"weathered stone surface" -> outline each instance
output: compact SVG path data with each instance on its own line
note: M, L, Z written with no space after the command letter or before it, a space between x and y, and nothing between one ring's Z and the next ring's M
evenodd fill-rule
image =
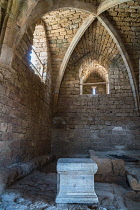
M31 172L37 168L41 168L45 166L45 165L49 163L56 158L55 157L54 155L45 155L47 156L42 156L34 159L25 163L18 164L12 165L6 168L2 168L0 171L0 195L4 190L5 188L11 185L19 179L20 179L26 176L31 173ZM3 199L8 198L6 199L10 198L13 199L14 195L14 194L10 195L5 195L5 198ZM7 196L9 197L6 197Z
M127 177L130 187L135 191L140 191L140 185L134 177L130 175L127 175Z
M61 158L61 154L71 157L71 155L83 155L88 154L88 149L101 150L114 150L116 146L123 145L125 149L134 149L139 148L139 135L140 129L135 125L139 123L139 118L134 116L133 107L134 109L133 103L131 87L128 83L128 76L126 68L120 55L118 55L117 48L112 46L113 51L110 55L116 54L116 55L109 67L110 94L105 94L93 96L94 95L80 95L79 75L80 67L83 66L84 75L93 64L97 62L98 58L92 52L89 56L89 46L85 50L84 46L88 41L84 37L81 39L72 55L61 84L59 99L57 107L59 111L55 114L54 119L52 141L52 148ZM54 120L61 116L62 122L65 118L66 123L63 127L60 122ZM97 24L108 40L110 39L98 22ZM89 36L90 30L85 32L85 37ZM102 59L100 56L100 66L103 67L102 63ZM96 35L97 30L93 32L99 39L99 34ZM91 26L91 31L94 30L94 25ZM84 56L85 51L88 53ZM129 97L126 101L127 94ZM114 128L122 128L118 129L114 130ZM105 52L108 53L109 49ZM91 38L95 40L95 37ZM101 44L100 39L99 42Z
M139 156L138 159L136 157L137 161L138 162L128 163L127 163L125 167L126 169L127 174L131 176L135 179L135 184L136 182L139 187L140 185L140 161L137 160L139 160Z
M56 80L57 72L58 72L63 58L69 45L72 40L72 39L76 33L76 32L82 23L82 22L88 15L88 13L86 12L77 11L73 9L65 9L67 10L55 11L51 12L43 16L43 20L44 20L47 26L47 34L50 45L50 49L52 58L52 66L53 72L52 70L53 78L53 85Z
M32 37L31 33L27 38L27 35L24 36L18 51L20 51L21 59L17 56L18 57L13 58L13 68L7 66L3 64L0 64L0 72L4 75L4 79L2 85L2 93L0 90L0 99L1 103L0 108L1 111L0 116L0 163L1 167L5 167L8 165L24 161L27 161L40 155L40 156L50 152L50 143L51 139L50 132L51 117L50 110L50 81L46 81L45 85L34 73L29 66L29 59L26 53L30 46L28 39ZM47 95L45 92L47 86ZM49 77L50 72L48 70L48 75Z
M140 4L138 0L125 2L118 0L114 1L92 0L68 1L33 1L29 0L27 5L18 1L7 1L2 0L1 21L0 29L3 39L0 40L2 49L2 53L0 59L2 62L9 63L9 67L0 63L0 166L6 167L8 165L30 160L35 157L46 154L51 151L51 137L52 139L52 150L59 156L88 155L88 149L104 150L113 149L117 146L123 146L127 149L140 149L140 144L139 138L140 134L140 122L136 112L135 102L137 101L132 94L133 85L129 86L133 81L136 86L140 91L139 70L140 19ZM132 74L126 71L127 65L123 60L116 44L108 32L96 17L92 24L88 27L81 39L75 43L72 56L69 51L70 60L66 64L67 68L65 74L59 71L62 61L73 38L85 19L90 16L89 12L92 12L93 18L99 4L100 12L104 7L108 9L108 3L112 5L112 2L118 2L119 4L109 9L105 14L110 21L120 37L132 62ZM84 96L80 94L80 79L87 80L91 73L92 80L109 79L110 87L110 94ZM45 76L46 80L44 84L30 67L30 52L34 40L37 44L37 53L45 65ZM99 167L99 178L108 181L115 179L115 177L121 177L124 172L123 166L123 162L105 160L102 165L107 165L107 169L104 167L108 176L103 177L101 169ZM36 166L25 164L20 168L9 171L10 180L11 184L22 170L25 175ZM45 31L38 30L42 37L34 31L38 14L46 22ZM54 91L58 100L58 112L54 114L53 129L51 123ZM54 90L56 86L56 77L59 81L61 75L63 79L61 83L60 93L58 87ZM131 175L136 179L139 185L140 179L139 174L136 174L134 170ZM6 184L1 184L0 189L4 188ZM13 6L8 6L7 2L13 3ZM36 34L35 41L32 34ZM51 73L51 62L52 60L52 71ZM99 159L97 164L101 165ZM3 37L3 32L5 33L5 37ZM68 6L62 9L60 5L63 7Z
M94 190L94 174L96 173L97 169L97 165L93 160L86 158L60 158L57 163L58 181L58 193L56 199L56 203L89 203L94 204L98 203L98 199L96 194Z
M126 192L125 195L127 198L131 200L140 202L140 192L138 191L131 191L133 190Z
M99 201L99 206L94 205L82 204L70 204L56 205L55 202L57 188L56 163L54 162L42 169L43 172L35 171L31 174L20 180L4 192L2 196L14 193L17 198L14 202L12 201L2 201L1 196L0 197L0 209L4 209L8 206L14 209L19 209L25 207L29 210L34 209L38 209L42 210L46 209L55 210L87 210L91 209L102 210L121 210L119 209L125 210L125 208L130 209L136 210L140 209L140 202L133 201L127 198L126 194L129 190L115 184L101 183L95 183L95 190L97 194Z
M96 162L98 166L98 170L96 174L95 175L95 181L103 182L107 182L112 183L110 182L115 182L115 183L124 179L125 181L125 173L126 175L124 161L120 159L115 159L117 160L108 157L108 151L107 153L103 152L102 154L97 152L94 152L94 150L90 150L90 158Z
M22 196L21 193L17 192L10 192L8 193L9 192L5 193L5 194L1 196L3 202L13 202L18 198Z
M28 12L32 10L39 1L32 3L26 4L28 9L22 13L20 17L14 13L23 11L19 9L20 4L12 7L16 9L9 18L6 29L3 50L6 48L9 53L4 52L2 57L6 60L13 58L12 63L13 69L6 67L2 67L0 73L2 80L1 86L2 102L2 124L0 128L1 141L10 141L10 151L3 155L3 151L0 151L2 155L0 156L1 164L5 166L9 164L31 159L37 154L41 155L45 154L45 150L50 151L51 128L51 116L50 101L53 96L53 90L51 96L51 80L55 87L57 75L59 77L59 69L66 52L75 34L85 18L89 16L89 10L85 11L78 10L74 8L65 8L52 11L58 7L56 2L56 8L52 7L53 1L45 8L50 8L49 13L45 14L43 5L45 2L41 4L38 11L33 11L34 14L30 16ZM57 129L53 135L54 139L54 145L59 137L61 142L64 138L67 143L63 142L69 150L71 143L71 138L73 142L77 138L77 143L71 150L77 146L81 152L87 151L91 146L98 149L102 147L105 149L112 148L121 144L128 148L139 148L139 128L135 129L139 121L135 114L131 88L126 67L122 61L117 47L112 38L105 29L103 25L96 19L90 26L78 43L68 65L68 68L61 86L58 108L58 116L61 115L66 118L67 124L64 130L64 133L59 135ZM107 15L108 19L113 20L113 25L116 29L124 44L129 55L132 59L132 64L134 68L134 73L138 88L139 60L139 12L140 6L138 1L131 1L127 3L117 5L109 9ZM111 96L99 97L93 99L79 98L79 75L78 62L82 62L83 57L86 65L82 64L84 76L91 73L94 59L98 65L96 72L100 73L100 68L107 71L102 76L106 77L109 71L110 89ZM33 40L34 29L37 12L42 16L46 24L46 34L42 32L42 38L40 44L37 37L39 56L48 64L52 58L53 72L50 71L51 65L47 68L47 77L45 86L41 82L29 67L30 63L29 59ZM93 2L89 1L93 3L84 2L86 8L96 4L96 10L102 1ZM50 45L50 49L46 52L51 54L51 58L44 52L46 35L48 40L47 47ZM4 6L2 13L2 22L3 24L6 13L7 6ZM117 126L123 126L121 131L112 129ZM16 31L21 30L22 38L17 36ZM77 119L73 119L72 113L78 113ZM27 17L32 17L28 23L24 22ZM22 33L26 27L31 26L23 35ZM78 5L83 7L83 0ZM18 43L17 46L12 47L13 43ZM76 133L80 133L81 136L76 137ZM12 22L12 16L16 21ZM5 126L11 123L9 128ZM71 69L68 76L68 69ZM46 135L48 140L46 145ZM60 152L58 147L55 149ZM76 1L74 5L78 6ZM33 137L34 141L30 141ZM80 104L73 104L77 102Z
M125 174L125 169L124 160L120 159L115 159L117 160L111 160L112 164L113 172L114 175L119 176L124 176Z
M140 4L136 1L131 1L126 4L121 4L108 10L110 16L114 23L114 27L117 28L118 33L121 34L121 37L124 42L125 39L124 45L131 59L133 59L133 66L135 70L135 74L136 76L139 68L138 56L136 55L139 54L139 48L136 47L139 46L138 35L139 37L139 32L138 32L140 24L139 25L140 13L135 10L137 8L139 12L140 10ZM137 80L139 79L137 78L136 78Z

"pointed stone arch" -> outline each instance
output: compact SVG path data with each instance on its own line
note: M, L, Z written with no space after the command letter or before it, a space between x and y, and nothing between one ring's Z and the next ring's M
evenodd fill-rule
M98 19L104 26L113 39L117 46L121 55L125 65L128 73L131 86L133 94L135 104L135 108L138 115L139 113L139 97L137 85L135 79L135 77L133 67L131 63L131 61L125 48L117 32L104 15L101 15L97 17ZM54 111L56 111L56 109L59 93L60 88L61 84L65 71L67 65L71 55L75 48L78 42L86 30L94 20L96 18L91 16L91 18L89 18L89 23L87 20L87 24L82 24L81 28L78 30L65 55L61 65L59 74L58 75L57 80L54 97ZM83 32L81 33L80 34L80 29Z
M73 52L77 44L87 29L89 27L96 17L94 15L90 14L84 21L80 28L78 30L71 43L68 48L66 53L61 64L59 73L57 77L56 85L55 89L54 98L53 111L56 112L56 108L59 94L59 92L61 84L66 68L71 55L72 55Z
M98 7L97 11L97 15L99 15L105 11L119 4L131 1L133 0L115 0L113 1L107 0L103 1Z
M12 60L13 53L16 47L20 41L23 35L26 31L37 19L42 17L45 13L60 9L66 8L70 8L82 10L87 12L95 16L116 5L124 2L131 1L133 0L113 0L115 1L106 0L100 4L98 8L96 7L91 3L89 3L77 0L72 0L74 1L68 0L48 0L42 1L36 0L38 1L33 2L30 0L26 3L28 3L28 7L27 11L24 16L20 17L17 19L17 23L18 27L14 30L14 35L13 32L8 30L8 34L11 34L12 39L11 43L13 43L13 45L9 47L8 43L8 40L2 40L2 44L4 41L4 47L2 47L2 51L0 60L5 63L10 64ZM5 55L10 52L10 57L12 59L7 60L5 60ZM13 27L11 27L11 30L12 30Z
M134 71L131 61L127 52L121 39L119 35L113 26L106 17L102 14L96 18L101 22L112 38L116 44L121 55L127 70L130 82L130 83L132 90L135 104L135 108L138 115L140 114L139 111L140 106L138 90L135 78Z

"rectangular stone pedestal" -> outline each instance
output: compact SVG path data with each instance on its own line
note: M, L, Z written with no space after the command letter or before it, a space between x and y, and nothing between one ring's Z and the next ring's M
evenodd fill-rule
M59 158L57 165L58 179L57 184L58 182L58 193L56 199L56 203L83 203L94 204L98 203L98 199L96 194L94 190L94 174L96 173L97 169L97 164L92 160L88 158L61 158L60 160Z

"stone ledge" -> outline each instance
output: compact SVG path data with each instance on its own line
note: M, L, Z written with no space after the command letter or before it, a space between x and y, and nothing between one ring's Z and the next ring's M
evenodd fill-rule
M55 156L50 154L49 155L41 156L37 158L35 158L29 161L21 163L11 165L5 168L1 168L0 171L0 194L8 187L18 180L26 176L32 172L32 171L36 169L44 166L48 163L55 159Z
M93 150L89 150L90 156L91 159L96 162L98 166L98 170L96 174L95 175L95 182L101 182L114 183L118 183L126 181L126 174L124 161L121 159L115 159L109 156L107 152L101 152L101 153L97 151L96 152Z

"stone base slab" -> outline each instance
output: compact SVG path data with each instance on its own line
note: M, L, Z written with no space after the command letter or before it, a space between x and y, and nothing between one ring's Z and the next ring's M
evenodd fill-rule
M97 204L98 203L98 199L97 195L93 193L92 195L85 195L84 193L81 195L82 194L78 195L72 195L74 194L68 195L58 195L56 199L56 203L76 203L91 204L95 204L93 203Z

